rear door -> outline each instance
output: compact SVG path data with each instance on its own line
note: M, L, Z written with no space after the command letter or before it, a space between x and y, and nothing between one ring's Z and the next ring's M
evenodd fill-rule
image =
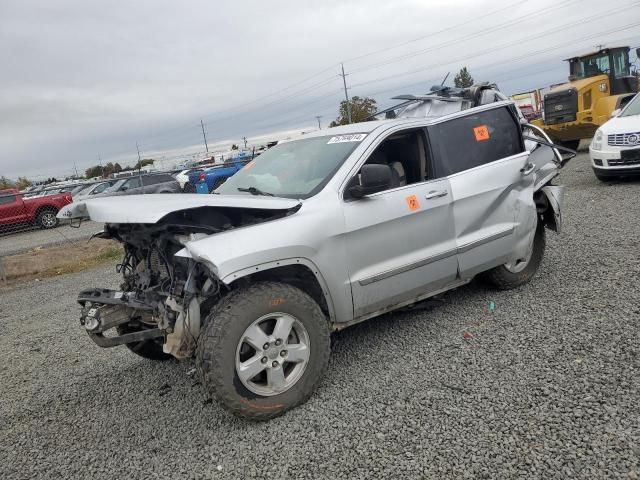
M511 107L503 105L486 109L441 123L429 127L429 138L432 146L437 177L449 179L453 196L453 213L460 274L463 279L498 265L525 257L534 233L537 217L533 196L534 175L533 166L528 163L529 154L525 149L517 116Z

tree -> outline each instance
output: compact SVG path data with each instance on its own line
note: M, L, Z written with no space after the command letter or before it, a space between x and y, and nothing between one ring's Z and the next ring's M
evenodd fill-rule
M102 177L104 172L104 168L100 165L96 165L85 170L85 177L89 179L91 178L98 177Z
M148 165L152 165L154 162L154 160L152 159L142 159L141 161L137 162L134 168L134 169L138 170Z
M350 101L352 123L357 123L366 121L366 119L377 111L377 103L375 99L366 97L353 96ZM340 125L344 125L348 124L348 105L346 99L340 102L339 111L339 117L330 123L329 127L334 127Z
M118 173L122 171L123 170L120 164L116 162L113 166L113 171L114 173Z
M4 176L0 176L0 189L8 189L15 188L15 186L13 182Z
M18 177L16 184L16 189L17 187L20 191L32 185L32 182L25 177Z
M460 88L464 88L472 86L474 84L474 80L468 71L465 65L454 78L454 83L455 87Z

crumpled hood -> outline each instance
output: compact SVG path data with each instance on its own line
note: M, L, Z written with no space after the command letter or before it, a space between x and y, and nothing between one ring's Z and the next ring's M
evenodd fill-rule
M142 223L153 224L172 212L202 207L223 207L272 210L284 210L292 208L299 204L298 200L275 197L244 195L221 195L185 194L145 194L99 198L78 201L66 206L59 211L58 218L64 219L81 218L89 217L92 221L107 223Z

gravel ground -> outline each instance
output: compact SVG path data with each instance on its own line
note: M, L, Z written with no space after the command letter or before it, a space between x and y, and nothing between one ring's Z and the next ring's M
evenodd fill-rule
M2 229L0 226L0 257L20 253L41 246L59 245L64 243L88 239L92 235L103 228L101 224L91 221L83 221L79 228L73 228L66 224L62 223L56 228L48 230L35 229L31 228L28 230L16 233L6 233L2 234Z
M562 172L562 181L569 186L563 235L548 235L548 250L541 270L530 284L511 292L496 292L474 283L448 294L425 310L390 314L334 335L332 356L326 379L309 402L273 421L257 424L234 418L206 399L202 388L189 374L190 363L156 363L140 359L123 349L102 350L91 343L78 324L75 293L83 287L117 285L117 275L103 269L38 282L0 293L0 415L0 478L296 478L637 478L640 473L640 343L639 332L640 308L640 206L637 182L598 183L582 154Z

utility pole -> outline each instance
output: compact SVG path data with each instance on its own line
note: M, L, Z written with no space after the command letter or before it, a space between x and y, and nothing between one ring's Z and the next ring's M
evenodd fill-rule
M246 136L243 136L244 146L245 150L247 147L247 140Z
M316 118L318 122L318 127L320 131L321 129L321 124L320 122L321 116L317 116L314 118Z
M76 163L74 159L74 167L75 175L76 179L78 177L78 173Z
M347 103L347 107L348 123L351 124L352 122L351 106L346 83L346 75L344 71L344 66L342 62L341 64L341 68L342 72L340 76L342 76L344 88L345 98Z
M209 153L208 146L207 142L206 135L203 122L201 118L201 124L204 141L206 149L206 152Z
M138 168L139 166L138 172L140 183L141 190L144 195L144 188L142 188L141 168L142 167L141 162L141 157L138 142L136 142L136 146L138 157Z

